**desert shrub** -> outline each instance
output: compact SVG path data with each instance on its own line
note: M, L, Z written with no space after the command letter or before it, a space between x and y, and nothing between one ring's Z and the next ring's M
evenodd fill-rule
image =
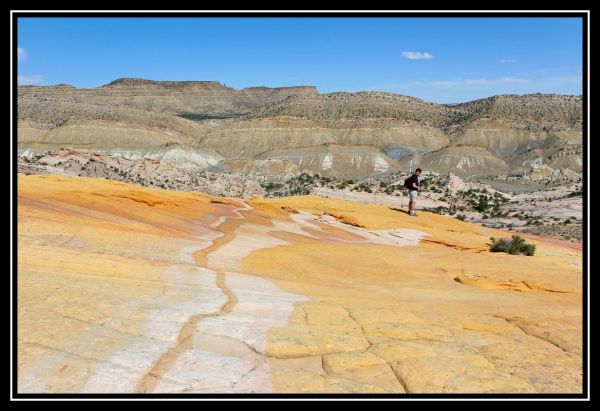
M270 183L261 183L261 185L265 190L270 191L279 189L284 186L282 185L284 184L268 182Z
M583 190L581 187L578 191L574 191L568 194L561 198L569 198L578 196L582 196L583 194Z
M535 245L525 243L525 240L519 236L513 235L511 239L503 238L497 239L493 237L490 238L492 242L490 249L491 252L504 252L509 254L514 255L522 254L528 256L533 256L535 252Z
M461 221L465 221L466 217L464 214L460 214L456 216L456 220L457 219Z
M485 212L488 208L489 206L487 197L483 195L481 195L478 200L477 204L473 207L474 209L481 212Z
M426 207L422 209L425 211L432 212L432 213L444 215L448 213L449 211L448 207L438 206L433 208L428 208Z
M535 252L535 245L531 244L523 244L523 246L521 248L521 253L527 256L533 256Z

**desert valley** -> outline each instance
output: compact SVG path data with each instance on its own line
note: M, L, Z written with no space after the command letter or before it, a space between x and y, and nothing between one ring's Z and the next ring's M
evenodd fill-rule
M159 81L123 77L100 87L85 89L68 86L18 86L18 385L23 393L580 393L582 388L582 331L583 149L581 96L552 94L500 95L459 104L438 104L403 95L383 92L320 93L312 86L278 88L252 87L238 90L215 81ZM493 240L518 235L536 247L533 256L491 252ZM408 198L402 182L419 166L423 171L417 218L407 215Z

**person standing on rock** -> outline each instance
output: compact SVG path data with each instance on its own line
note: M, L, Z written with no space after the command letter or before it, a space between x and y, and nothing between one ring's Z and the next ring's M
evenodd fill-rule
M412 216L416 216L415 208L416 208L417 193L420 188L419 177L422 171L420 168L417 168L413 174L405 180L405 186L408 190L409 196L408 214Z

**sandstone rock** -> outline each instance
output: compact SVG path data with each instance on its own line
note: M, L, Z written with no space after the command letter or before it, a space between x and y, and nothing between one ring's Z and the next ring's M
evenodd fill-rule
M449 173L449 180L447 186L448 189L451 194L454 195L459 191L463 191L465 188L465 184L460 178L453 173Z
M47 175L19 175L18 392L95 392L247 393L256 392L382 393L422 392L466 393L578 393L582 389L581 336L581 250L535 238L536 254L530 257L487 252L489 236L500 236L502 232L423 212L416 219L383 206L309 196L245 201L210 197L204 194L153 189L108 180ZM482 287L453 280L457 277L484 279L491 284L534 284L527 292L499 287ZM332 215L349 216L356 225L346 224Z

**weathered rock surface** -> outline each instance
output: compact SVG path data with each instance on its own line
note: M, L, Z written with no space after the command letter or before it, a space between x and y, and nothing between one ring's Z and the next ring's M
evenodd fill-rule
M415 122L406 122L393 119L381 118L331 119L332 120L308 119L299 117L279 116L266 118L252 118L229 120L217 123L207 131L199 146L215 151L225 156L245 156L252 157L273 150L311 147L327 144L332 144L353 146L360 145L373 145L400 156L413 151L427 151L443 147L448 144L448 137L441 131L433 127Z
M538 239L535 257L488 253L489 237L507 234L424 212L415 218L388 207L306 196L267 200L257 198L247 201L211 197L203 194L152 189L107 180L47 175L18 176L18 388L20 392L315 392L341 393L466 392L472 393L581 392L581 251Z
M399 162L400 166L403 170L407 170L412 161L412 169L419 167L425 170L438 170L443 174L452 172L461 176L488 175L497 175L508 172L509 168L504 161L491 153L482 146L450 146L423 154L413 154Z
M366 146L322 145L324 146L309 147L297 149L277 150L267 152L255 157L260 160L288 161L294 163L299 171L317 173L327 176L331 175L342 178L357 177L368 175L377 175L394 171L399 168L397 163L390 158L378 147Z
M129 151L124 153L110 153L94 151L70 149L62 149L40 154L30 151L21 152L18 168L19 172L27 174L59 174L69 176L97 177L138 184L142 186L160 187L183 191L198 191L213 195L246 198L265 194L265 191L256 180L230 174L204 171L222 158L218 154L207 152L192 152L176 147L164 147L150 152Z

